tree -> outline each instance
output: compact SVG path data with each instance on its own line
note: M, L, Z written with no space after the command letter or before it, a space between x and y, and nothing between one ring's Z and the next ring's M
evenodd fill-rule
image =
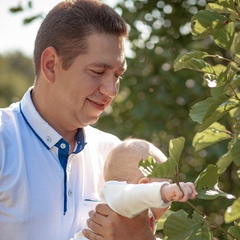
M5 107L9 105L13 102L20 100L25 91L32 85L34 78L33 65L32 60L28 58L19 52L15 52L7 55L0 56L0 77L1 81L0 82L0 106Z
M232 195L223 193L219 188L218 183L218 178L230 168L239 181L240 152L239 148L240 144L240 122L239 114L240 98L239 89L240 77L239 73L240 65L239 41L240 33L239 25L240 19L240 2L233 0L219 0L214 3L207 4L206 9L196 13L192 19L192 33L195 40L207 38L211 36L216 45L221 49L218 53L214 52L197 51L185 53L177 57L174 66L176 71L185 68L203 73L203 80L209 87L211 96L202 101L195 103L190 112L191 119L199 124L199 132L195 134L193 141L193 145L196 151L208 148L222 141L228 141L225 153L216 161L214 165L209 164L205 170L201 172L195 183L200 198L205 199L214 199L218 196L224 196L229 199L233 199ZM226 223L234 223L227 230L216 224L212 219L208 217L192 205L195 210L190 218L183 210L172 214L168 217L164 226L164 231L168 239L197 239L201 234L201 239L213 239L214 233L211 229L212 226L225 234L227 239L240 239L240 214L239 210L240 202L239 192L237 190L236 194L237 198L229 206L223 214ZM178 139L170 145L170 156L164 167L153 163L151 159L141 165L147 169L152 169L149 175L157 177L169 177L173 179L178 183L177 177L179 173L176 167L183 147L183 139ZM231 185L237 182L232 178ZM206 60L210 58L210 62Z

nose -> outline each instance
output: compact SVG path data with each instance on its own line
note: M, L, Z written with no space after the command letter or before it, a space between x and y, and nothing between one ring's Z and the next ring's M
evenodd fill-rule
M101 83L99 87L99 91L103 94L107 96L112 97L112 98L116 96L118 92L119 88L119 81L115 76L111 76L111 77L104 78Z

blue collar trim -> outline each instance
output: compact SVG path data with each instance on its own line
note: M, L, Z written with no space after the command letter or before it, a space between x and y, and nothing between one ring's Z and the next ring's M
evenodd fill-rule
M45 143L34 130L28 121L24 114L22 110L21 101L20 103L20 111L25 121L29 127L33 132L36 136L49 151L50 148Z

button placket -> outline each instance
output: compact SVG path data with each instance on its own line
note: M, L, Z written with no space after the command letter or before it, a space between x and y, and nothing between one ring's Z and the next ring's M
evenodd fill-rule
M66 171L70 147L68 143L62 139L55 145L58 147L58 157L61 165L64 172L64 216L67 210L67 173Z
M72 197L73 194L73 190L72 189L68 189L68 196L71 197Z

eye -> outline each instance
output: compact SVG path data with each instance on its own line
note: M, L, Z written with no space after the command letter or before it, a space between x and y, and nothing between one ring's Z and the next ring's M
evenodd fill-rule
M104 71L101 71L91 70L91 73L96 76L98 76L104 73Z

